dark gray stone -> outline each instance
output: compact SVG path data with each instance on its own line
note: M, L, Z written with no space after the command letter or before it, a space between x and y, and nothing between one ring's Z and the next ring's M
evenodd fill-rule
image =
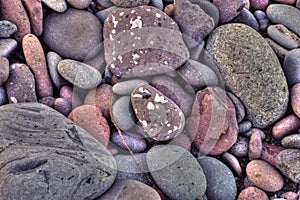
M27 103L25 104L13 104L5 105L0 107L0 128L1 144L0 163L2 163L0 182L0 195L3 200L16 199L93 199L100 196L111 186L115 179L116 173L116 163L109 151L88 133L56 111L42 104L34 103Z
M255 17L254 16L248 9L244 8L243 8L239 14L239 15L232 19L231 22L237 23L241 23L247 25L251 27L257 31L259 31L259 25Z
M295 84L300 82L300 49L295 49L293 50L288 52L284 58L283 67L284 72L289 85L292 86Z
M17 26L13 23L9 21L5 20L1 20L0 23L0 38L8 38L12 36L13 34L17 32Z
M300 163L300 150L298 149L287 149L282 151L276 156L277 162L277 166L282 173L293 181L293 182L298 183L300 182L300 167L299 169Z
M105 8L113 7L115 5L110 1L112 0L97 0L98 4L104 7Z
M147 154L147 164L149 168L151 174L156 183L163 192L171 199L177 200L188 199L197 199L203 196L205 192L206 188L206 180L205 176L201 167L193 155L189 153L186 149L175 145L159 145L150 149Z
M59 74L57 67L59 62L63 60L62 59L57 53L53 52L48 52L47 55L47 64L50 76L52 81L56 88L60 89L63 85L67 85L67 81Z
M0 39L0 57L9 57L14 53L17 48L18 44L16 40L12 39Z
M140 136L129 134L123 132L122 134L123 138L121 138L118 132L115 132L111 134L110 139L112 143L123 149L128 151L127 147L123 144L123 139L126 143L128 147L132 152L136 153L145 151L147 147L147 144L145 140Z

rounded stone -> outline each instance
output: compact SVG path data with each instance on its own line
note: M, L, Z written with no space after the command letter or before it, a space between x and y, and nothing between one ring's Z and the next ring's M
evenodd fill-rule
M250 130L242 134L242 136L250 138L254 132L259 132L262 139L263 140L267 139L266 138L266 134L261 130L256 128L251 128Z
M65 86L61 87L59 94L61 98L63 98L67 100L72 106L72 108L75 108L81 105L82 105L82 101L78 94L77 95L77 91L73 90L74 89L69 86Z
M277 165L280 171L286 176L293 181L293 182L298 183L300 182L300 167L299 169L300 163L300 150L298 149L287 149L282 151L276 156L277 160Z
M245 5L246 0L213 0L213 4L218 8L220 15L220 23L224 23L228 22L238 15Z
M275 54L263 37L258 34L255 30L246 25L233 23L219 27L212 32L207 42L206 51L206 58L210 65L218 71L223 79L226 88L235 95L240 98L246 108L247 118L251 121L254 127L261 128L268 127L285 114L287 108L289 95L288 88L285 77L280 64Z
M38 102L42 104L46 105L52 108L54 108L55 100L57 100L53 97L44 97L38 100Z
M149 4L150 0L111 0L112 3L118 7L122 7L129 8L134 7L141 6Z
M227 92L228 97L230 98L234 105L236 110L236 118L238 123L240 123L244 118L246 114L245 112L245 108L241 101L240 100L240 99L230 92Z
M136 153L143 152L147 148L147 144L145 140L141 137L136 135L124 133L123 131L122 136L122 137L120 136L118 132L114 132L113 134L112 132L110 139L112 143L123 149L128 151L127 147L133 152ZM128 145L126 147L126 145L122 142L124 142Z
M86 8L91 4L92 0L67 0L68 3L75 8L79 9L83 9Z
M288 191L290 192L286 192L279 196L282 198L285 198L287 200L297 200L297 199L299 196L300 195L294 192Z
M284 58L283 67L282 67L286 76L288 82L290 86L292 86L297 83L300 83L300 49L296 49L289 51Z
M243 8L240 13L236 17L231 20L231 22L237 23L241 23L247 25L251 27L257 31L259 31L259 25L255 17L254 16L248 9L244 8Z
M17 48L18 44L16 40L12 39L0 39L0 57L9 57L14 53Z
M185 199L196 199L201 197L204 195L206 188L206 180L205 176L201 167L195 158L188 151L181 147L174 145L159 145L150 149L147 154L146 158L148 167L153 178L156 183L163 192L170 198L175 200L176 199L180 200Z
M1 20L0 23L0 38L8 38L10 37L17 32L17 26L13 23L9 21L5 20Z
M242 121L242 122L238 124L238 130L239 134L241 134L245 133L251 129L252 125L251 121L245 120L246 121Z
M99 20L94 15L87 11L82 10L70 9L63 13L53 13L46 17L44 23L44 32L43 36L44 40L48 47L62 56L66 58L74 59L83 61L91 51L102 41L101 36L102 31L102 26Z
M276 192L282 189L283 188L284 182L283 178L280 174L276 169L266 162L262 160L252 160L251 162L247 164L246 169L246 171L247 175L251 182L252 182L258 187L266 191L271 192Z
M215 26L217 26L218 25L220 16L219 15L219 11L217 7L212 3L210 1L204 0L190 0L191 3L196 4L202 9L211 17L213 18Z
M242 171L241 166L237 158L233 155L227 152L226 152L221 155L223 156L221 156L224 161L233 171L238 177L241 177L242 175Z
M248 153L249 145L249 139L245 137L239 136L235 144L231 147L230 152L231 153L236 156L239 157L246 157Z
M234 176L230 169L224 164L215 158L207 156L203 157L201 157L197 158L197 159L201 166L203 170L206 177L207 182L207 186L206 195L208 199L235 199L237 194L237 188Z
M9 63L8 59L4 57L0 57L0 86L4 84L7 80L9 76Z
M292 134L294 135L290 135L283 138L281 142L282 146L290 148L296 148L300 149L300 134Z
M95 88L96 87L101 83L102 79L102 77L99 71L92 67L84 63L69 59L66 59L59 62L57 68L60 75L65 79L74 85L80 88L87 89Z
M300 120L297 116L293 115L289 115L279 121L273 126L272 131L272 136L276 139L281 139L286 136L290 134L295 133L300 127Z
M269 144L265 144L264 142L262 152L262 159L268 163L275 167L277 167L277 158L276 158L279 153L284 150L286 149L281 146L273 145Z
M7 98L6 89L5 90L4 86L0 86L0 106L1 106L7 103L8 102Z
M298 83L294 85L291 90L291 105L294 112L299 118L300 115L300 102L299 104L300 96L300 83Z
M262 190L256 187L248 187L244 189L243 189L239 195L237 199L238 200L252 200L256 199L265 200L269 200L268 195Z
M107 8L103 10L101 10L96 13L95 14L102 23L104 23L108 16L109 16L110 12L111 12L117 8L116 6L112 6L112 7Z
M58 71L57 67L59 62L63 60L57 53L53 52L48 52L47 55L47 64L49 72L49 74L53 83L57 89L60 89L63 85L67 85L67 81L62 77L61 76Z
M283 60L285 57L289 52L289 51L281 46L271 39L269 38L265 38L265 39L270 46L273 50L277 56L280 60ZM289 82L288 77L285 77L287 78L287 82L288 80Z
M72 104L67 100L63 98L57 98L54 103L54 109L61 113L65 116L68 116L72 110Z
M180 147L184 148L189 151L191 150L191 145L192 143L190 139L187 135L183 134L181 134L179 135L170 141L168 144L180 146Z
M43 32L43 10L41 1L31 0L22 0L23 3L28 13L30 18L31 26L33 34L37 36L41 36Z
M112 91L116 94L121 95L130 95L136 87L140 86L138 85L143 85L148 83L147 81L140 79L131 79L133 80L120 81L117 83L112 87Z
M64 12L66 11L68 6L67 7L67 3L66 0L42 0L43 3L48 7L57 12Z
M249 144L249 148L248 155L249 160L259 159L261 157L262 151L262 140L261 135L259 131L254 131L250 138Z
M265 10L267 7L269 3L269 0L250 0L250 7L254 10Z

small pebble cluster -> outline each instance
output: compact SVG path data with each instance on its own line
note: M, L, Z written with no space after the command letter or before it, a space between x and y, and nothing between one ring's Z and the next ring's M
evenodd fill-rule
M0 199L75 199L116 200L120 199L169 200L255 200L300 200L300 0L8 0L0 0L0 189Z

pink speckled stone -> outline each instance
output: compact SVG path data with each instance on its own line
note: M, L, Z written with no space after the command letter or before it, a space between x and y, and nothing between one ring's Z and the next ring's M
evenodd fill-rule
M262 10L266 9L267 5L268 7L269 1L270 0L250 0L250 5L252 9L257 10Z

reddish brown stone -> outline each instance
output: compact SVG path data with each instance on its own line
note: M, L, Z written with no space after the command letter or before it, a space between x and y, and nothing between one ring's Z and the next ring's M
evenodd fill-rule
M24 36L22 43L23 47L23 50L26 61L28 65L32 71L35 77L37 88L37 94L40 98L41 97L53 96L53 92L52 83L49 75L48 72L45 55L43 49L39 40L36 36L32 34L27 34L29 35Z
M68 118L75 122L76 124L87 131L101 143L106 147L108 146L109 139L110 135L110 130L109 125L107 121L102 115L100 109L94 106L90 105L83 105L76 108L69 114Z
M237 200L257 200L255 199L264 200L269 200L269 199L266 193L262 190L258 188L254 187L248 187L241 191L241 193L239 195Z
M299 117L300 117L300 83L298 83L294 85L291 90L291 102L292 108L295 114Z
M262 153L261 157L262 157L263 161L264 160L275 167L277 167L277 162L278 164L277 158L276 158L279 153L284 150L286 149L284 148L283 147L269 144L263 144Z
M209 87L196 93L196 100L194 104L192 113L191 117L187 120L187 130L190 136L194 142L195 146L199 151L213 155L218 155L230 149L237 140L238 130L238 125L237 125L235 108L229 97L227 96L225 91L217 87Z
M164 8L164 12L169 16L172 17L174 13L174 4L170 4L168 5Z
M248 154L249 160L259 159L261 157L262 149L262 140L261 135L259 131L254 131L250 138L249 145L249 149Z
M32 29L33 33L37 36L41 36L43 31L43 10L41 0L23 0L25 6L29 13L30 21L31 21Z
M21 0L0 0L0 18L4 20L4 19L12 22L17 26L18 30L14 38L20 43L25 35L30 33L31 29L30 22L27 14L22 4Z
M277 122L273 127L272 132L273 137L277 139L281 139L286 136L295 133L300 127L300 120L297 116L293 115L290 115L286 117Z

